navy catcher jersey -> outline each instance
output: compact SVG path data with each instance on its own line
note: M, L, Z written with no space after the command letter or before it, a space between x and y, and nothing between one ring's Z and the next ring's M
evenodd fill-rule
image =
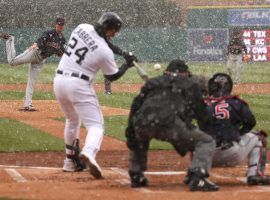
M211 98L206 99L207 107L209 113L211 117L212 125L208 127L206 132L213 136L216 140L218 146L224 143L234 141L239 141L240 135L244 134L248 132L255 126L256 122L255 118L250 109L247 103L238 97L236 96L225 96L227 97Z

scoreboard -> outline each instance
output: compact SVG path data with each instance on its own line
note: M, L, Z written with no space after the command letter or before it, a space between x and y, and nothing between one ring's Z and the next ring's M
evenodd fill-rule
M250 61L255 62L270 62L270 29L268 30L242 30L242 37L245 44L247 48L247 54L250 58Z

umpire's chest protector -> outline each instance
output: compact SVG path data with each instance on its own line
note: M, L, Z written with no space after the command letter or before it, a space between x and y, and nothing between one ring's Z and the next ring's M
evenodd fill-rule
M157 124L170 126L173 122L174 124L175 117L181 115L185 113L188 102L185 98L185 93L187 88L187 84L183 81L178 81L170 79L166 77L161 76L160 79L156 80L157 84L151 89L141 107L137 112L134 119L134 123L139 126L147 126L153 124Z

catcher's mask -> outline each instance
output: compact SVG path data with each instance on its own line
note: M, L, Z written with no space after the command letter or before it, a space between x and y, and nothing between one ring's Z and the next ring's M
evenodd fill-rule
M121 28L123 23L122 19L115 13L113 12L107 12L103 14L100 18L97 23L102 26L102 27L105 31L108 30L115 29L118 33Z
M224 73L215 73L212 78L208 81L208 91L210 96L217 97L226 96L230 95L233 87L233 82L231 78L228 74Z

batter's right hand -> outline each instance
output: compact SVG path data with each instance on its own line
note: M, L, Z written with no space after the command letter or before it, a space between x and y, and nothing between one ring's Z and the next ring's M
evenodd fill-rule
M132 54L134 53L130 52L129 53L125 53L124 56L125 59L128 66L129 67L130 67L134 66L133 61L138 62L138 60L136 56Z

